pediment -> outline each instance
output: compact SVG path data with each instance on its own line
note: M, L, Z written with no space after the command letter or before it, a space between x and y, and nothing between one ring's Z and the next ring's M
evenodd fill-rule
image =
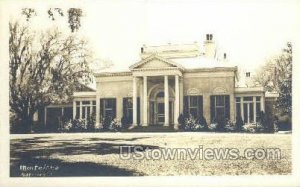
M149 57L145 59L144 59L139 62L135 64L130 67L131 70L136 69L155 69L174 68L182 68L181 66L167 59L165 59L156 55L154 55Z

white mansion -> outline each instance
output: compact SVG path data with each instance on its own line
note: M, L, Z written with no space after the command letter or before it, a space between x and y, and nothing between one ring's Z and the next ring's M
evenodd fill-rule
M237 72L238 68L230 63L226 58L226 54L220 59L216 57L215 43L214 43L212 34L208 34L204 43L204 50L201 51L198 43L176 45L172 44L157 46L142 46L140 53L141 60L125 69L113 67L95 73L96 83L96 90L88 89L84 91L74 93L73 103L69 105L56 105L48 106L45 110L44 121L46 125L52 125L56 124L54 116L68 116L71 118L86 118L90 115L96 115L96 127L100 127L102 119L108 117L115 118L119 120L125 115L132 122L133 126L140 125L144 126L155 125L174 126L175 130L178 126L177 120L180 114L190 114L195 117L200 116L204 116L208 123L213 122L216 118L221 116L234 121L237 116L241 116L245 123L257 122L260 112L265 110L265 105L266 101L264 88L260 87L238 87L237 83L239 79Z

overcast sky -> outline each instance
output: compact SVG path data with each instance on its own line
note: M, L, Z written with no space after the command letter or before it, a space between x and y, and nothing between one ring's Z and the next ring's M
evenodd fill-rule
M300 15L299 10L300 6L298 1L237 1L233 0L215 1L154 1L150 0L128 1L115 0L113 1L106 1L88 2L81 5L84 12L80 33L86 37L89 41L96 58L109 59L115 64L119 66L128 66L138 61L139 57L140 48L143 44L190 43L197 41L202 44L205 38L205 33L212 33L220 51L226 52L229 59L241 67L253 70L260 65L265 62L267 58L279 52L285 45L286 41L292 41L297 36L296 29L300 27L299 22ZM50 22L47 16L37 16L40 18L35 18L35 24L43 27ZM11 12L13 16L17 14L20 9L16 4ZM47 6L40 2L40 7L47 8Z

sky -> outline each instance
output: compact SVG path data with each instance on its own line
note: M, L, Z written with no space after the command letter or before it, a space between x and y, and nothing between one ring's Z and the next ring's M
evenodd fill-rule
M244 0L246 1L229 0L219 1L215 0L211 1L174 1L135 0L129 1L113 0L111 1L88 1L79 5L84 11L82 23L79 33L88 40L95 57L101 59L111 60L115 65L120 66L127 67L140 60L139 54L140 48L143 44L150 45L155 45L171 43L192 43L197 41L201 46L205 39L205 34L210 33L214 35L214 39L219 51L226 52L229 60L243 69L253 71L265 63L267 59L274 55L278 54L288 41L292 42L297 37L296 28L300 27L299 21L300 15L299 11L300 5L299 1L285 0L287 1L269 1L265 0L257 1ZM46 15L39 14L32 22L35 27L41 27L58 25L62 28L67 27L66 20L58 20L54 22L49 21ZM41 3L39 4L31 4L28 6L35 6L41 12L52 6ZM11 11L12 17L17 17L21 7L16 5L11 7L15 11ZM66 8L70 5L61 5Z

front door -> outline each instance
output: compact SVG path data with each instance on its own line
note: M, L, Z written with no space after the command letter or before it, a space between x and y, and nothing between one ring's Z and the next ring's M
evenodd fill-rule
M156 113L157 124L162 124L163 126L165 119L165 112L164 103L162 102L158 102L157 105L157 115Z

